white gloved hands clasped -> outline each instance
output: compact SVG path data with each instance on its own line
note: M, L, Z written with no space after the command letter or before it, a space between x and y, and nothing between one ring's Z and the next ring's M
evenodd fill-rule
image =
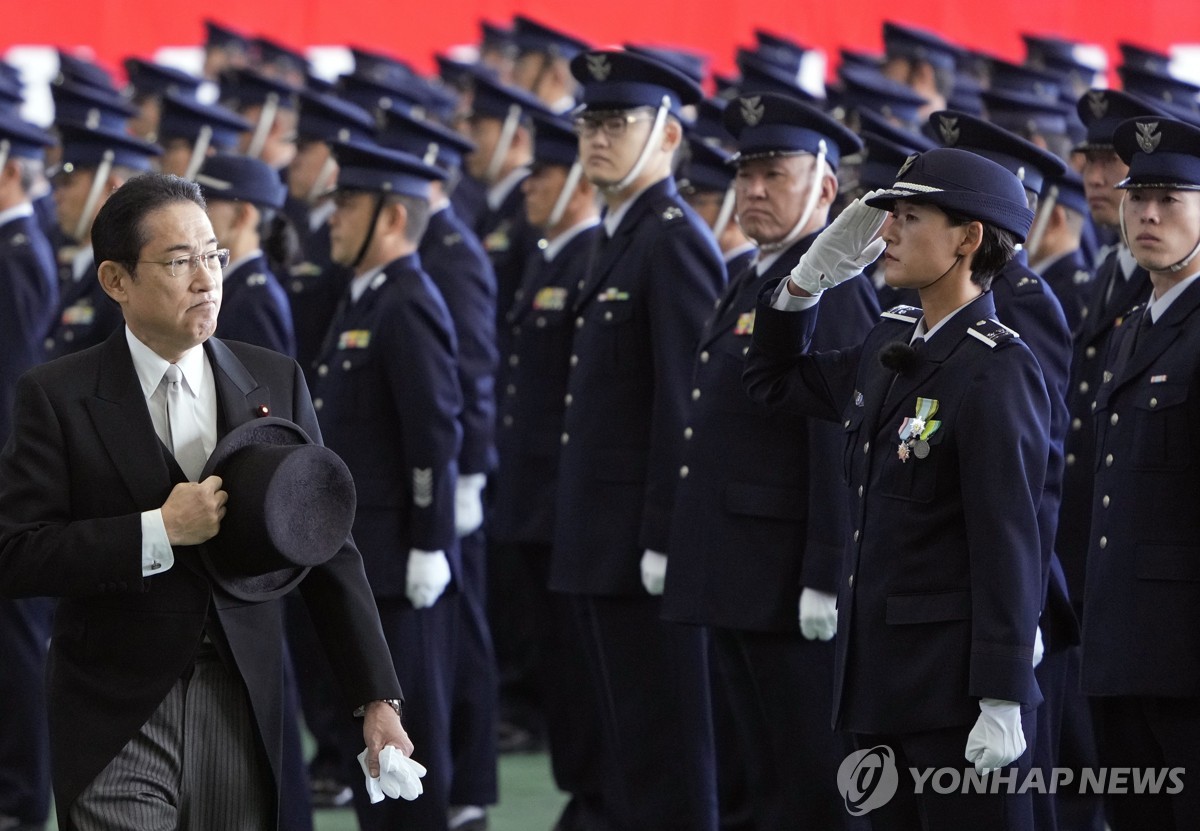
M665 588L665 578L667 567L667 556L656 551L646 550L641 558L640 567L642 583L645 589L650 595L657 596L661 595Z
M406 582L406 595L415 608L420 609L432 606L444 592L452 579L449 564L444 551L425 551L411 548L407 561Z
M428 772L423 765L407 757L396 747L387 744L381 751L379 755L380 776L376 779L370 775L367 762L367 749L363 750L357 757L365 777L365 785L372 804L382 801L385 797L415 800L423 791L423 786L420 780Z
M1020 757L1025 751L1027 746L1022 727L1020 703L985 698L980 700L980 714L968 737L965 758L973 764L978 773L983 774L1006 766Z
M809 640L829 641L835 636L837 628L837 595L806 587L802 590L799 600L799 624L802 635Z
M487 482L486 473L460 474L457 480L455 498L455 523L457 536L461 538L471 534L482 526L484 517L482 494Z
M848 205L831 224L820 233L789 275L794 286L814 296L857 275L868 265L878 258L887 245L881 238L876 238L888 215L887 211L867 205L865 201L877 195L880 191L871 191Z

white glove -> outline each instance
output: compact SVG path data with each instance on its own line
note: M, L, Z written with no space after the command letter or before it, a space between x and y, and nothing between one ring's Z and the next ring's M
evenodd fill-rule
M430 552L417 549L411 549L408 556L406 578L406 595L416 609L431 607L444 592L451 579L449 563L443 550Z
M793 270L789 277L795 286L811 295L816 295L858 274L882 253L887 244L880 238L876 238L888 215L887 211L867 205L865 201L877 195L880 191L871 191L848 205L830 225L821 232Z
M423 792L423 786L420 779L426 775L427 769L419 763L405 756L395 746L387 745L381 751L379 757L380 776L376 779L370 775L367 763L367 749L363 750L357 757L365 777L365 785L372 804L380 802L386 797L413 800Z
M799 599L799 624L802 635L809 640L830 641L836 633L837 621L836 595L806 587L804 587Z
M646 549L641 559L640 566L642 582L645 589L650 595L658 596L663 593L665 586L665 578L667 567L667 556L661 553Z
M483 523L482 492L486 485L486 473L460 475L457 480L455 499L455 521L457 537L464 537L476 531Z
M1045 649L1042 631L1039 624L1036 629L1033 650L1032 665L1036 668L1041 662L1044 656Z
M978 773L983 774L1010 764L1025 752L1027 746L1022 727L1020 705L1014 702L985 698L980 700L980 716L969 734L966 746L965 758L974 765Z

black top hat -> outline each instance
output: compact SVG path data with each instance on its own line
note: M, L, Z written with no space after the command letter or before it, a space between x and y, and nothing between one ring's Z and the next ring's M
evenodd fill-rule
M347 466L331 449L315 444L298 425L280 418L269 417L252 420L235 428L219 441L198 480L218 474L229 497L219 533L200 547L201 558L213 581L232 597L249 601L264 601L281 597L297 585L311 568L331 559L343 545L352 528L356 504L355 486Z

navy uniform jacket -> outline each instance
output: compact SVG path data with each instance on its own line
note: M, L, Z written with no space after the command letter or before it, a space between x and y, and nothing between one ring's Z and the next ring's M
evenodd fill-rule
M40 229L35 216L14 218L0 227L0 444L10 435L14 397L18 378L28 369L44 360L43 338L58 308L57 271L52 248Z
M761 303L744 381L754 400L842 423L845 435L843 467L848 481L853 530L844 555L835 643L834 727L860 733L924 731L975 723L981 697L1020 702L1027 712L1042 701L1031 661L1046 569L1036 519L1049 455L1050 404L1038 363L1021 339L996 321L991 293L983 294L948 321L925 346L915 367L901 376L883 366L877 357L886 344L910 341L920 312L905 306L887 313L859 348L805 355L817 310L788 314ZM914 452L903 462L898 451L904 421L918 415L919 398L938 402L926 421L927 456Z
M508 316L511 352L501 374L497 441L500 463L489 521L489 536L500 542L550 544L553 538L555 499L572 341L575 328L574 304L582 281L588 275L602 229L593 225L570 239L549 263L540 252L529 259L524 279Z
M683 462L689 473L678 484L670 542L670 559L662 615L671 620L745 630L798 632L797 604L802 586L836 594L842 553L850 528L841 470L841 436L835 425L765 408L749 399L740 380L754 328L758 296L765 284L785 278L815 238L814 234L795 243L759 277L753 264L733 281L703 330L694 369L694 387L702 392L689 406ZM815 328L814 351L858 345L874 325L879 312L871 282L861 275L823 295L823 311Z
M583 594L645 596L638 564L645 549L669 553L670 518L681 467L688 400L697 394L690 385L692 362L703 325L725 285L724 261L706 225L679 197L674 181L669 178L652 185L635 199L610 240L603 240L594 265L575 304L576 325L559 471L556 529L550 581L552 590Z
M453 322L458 346L458 376L462 390L462 447L458 461L459 474L487 473L495 467L495 375L499 359L496 347L496 284L491 265L477 238L457 216L451 205L431 214L428 227L418 249L422 265L440 292Z
M411 548L445 551L454 574L458 575L454 509L456 470L461 435L458 419L461 407L461 394L455 369L456 347L453 325L440 295L415 254L392 261L372 282L357 302L347 305L332 326L318 362L313 398L327 443L347 463L356 483L357 507L353 531L376 597L405 598L407 559Z
M98 281L94 260L79 280L73 280L69 277L62 287L57 315L51 322L49 330L44 342L44 359L49 360L80 351L103 342L122 325L123 319L119 305L106 294Z
M1092 272L1087 267L1083 251L1076 248L1055 260L1040 274L1059 300L1070 331L1075 334L1079 329L1092 287Z
M518 183L506 196L498 208L480 215L475 230L492 264L496 282L496 323L497 343L500 354L509 354L508 329L505 323L505 317L510 309L524 273L525 263L538 252L537 243L541 235L526 221L523 187Z
M352 274L349 269L333 264L330 258L329 226L327 222L312 231L309 226L309 209L306 203L288 196L283 210L292 223L301 241L304 260L291 268L283 284L290 306L296 343L296 358L311 386L315 381L314 366Z
M453 189L449 197L459 219L470 228L477 229L487 208L486 199L486 187L477 179L471 176L463 170L460 179Z
M1200 696L1200 435L1200 284L1190 284L1151 328L1139 330L1144 308L1128 316L1114 334L1112 349L1096 399L1095 416L1096 444L1093 525L1089 539L1084 610L1082 689L1089 695Z
M239 340L295 357L296 347L291 311L286 294L268 265L262 253L242 263L224 276L222 300L216 334L225 340Z
M47 673L54 789L62 829L74 800L147 720L193 659L207 625L216 618L253 709L262 743L278 782L283 750L283 599L258 603L235 600L214 586L193 547L176 547L174 567L156 577L142 578L140 512L161 507L182 475L156 435L122 327L101 346L32 369L20 381L13 437L0 455L0 594L10 597L47 596L59 597ZM369 700L396 697L399 688L358 552L350 538L331 560L309 572L300 587L346 698L347 711ZM204 346L215 376L220 435L253 418L264 405L276 416L293 421L318 443L321 435L301 373L292 360L258 347L209 339Z
M1082 601L1085 569L1091 526L1096 434L1094 428L1092 404L1100 387L1113 331L1129 310L1147 298L1150 292L1149 274L1137 266L1127 280L1116 274L1118 255L1114 252L1098 270L1084 318L1075 339L1067 399L1069 427L1065 450L1065 471L1056 547L1062 562L1073 601L1078 604ZM1109 283L1113 283L1111 298L1105 303Z

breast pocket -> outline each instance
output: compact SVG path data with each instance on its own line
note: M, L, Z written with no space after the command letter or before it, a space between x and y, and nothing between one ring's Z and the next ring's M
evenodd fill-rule
M1189 389L1186 384L1151 384L1134 392L1132 419L1133 441L1131 467L1143 470L1177 470L1187 467L1191 460L1191 433L1196 427L1190 423L1191 408L1188 407ZM1122 428L1120 423L1112 424L1116 414L1104 416L1105 434L1110 436Z
M590 329L588 341L596 354L591 357L599 358L600 364L606 371L618 373L626 371L638 365L646 356L640 354L634 306L630 300L596 302L586 324Z
M898 449L900 443L898 433L889 448L885 449L885 455L881 462L879 478L876 488L882 495L899 500L926 503L932 501L935 495L938 477L938 469L947 463L948 446L945 442L946 432L944 427L931 434L925 441L928 453L918 444L910 449L906 460L902 461Z
M336 351L325 367L325 374L329 376L328 382L320 385L323 389L324 408L334 406L348 417L371 414L376 403L374 397L383 387L379 382L371 380L371 352L366 349L343 349ZM318 366L318 375L322 376L322 368Z

